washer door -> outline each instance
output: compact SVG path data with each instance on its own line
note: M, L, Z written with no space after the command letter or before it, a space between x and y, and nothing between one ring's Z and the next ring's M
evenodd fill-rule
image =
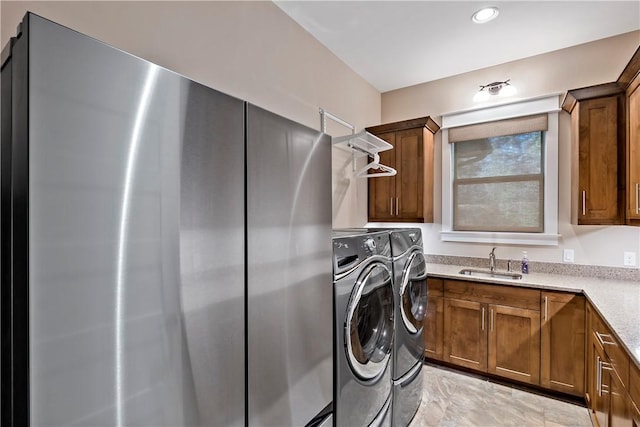
M402 319L404 326L409 333L413 334L417 334L421 332L427 309L426 261L424 256L420 251L415 251L410 255L403 272L400 290L400 296L401 300L400 309Z
M350 298L345 325L345 348L348 360L352 370L360 380L367 381L375 380L384 374L391 355L394 330L394 314L392 276L390 270L382 263L375 262L368 266L361 274L355 285Z

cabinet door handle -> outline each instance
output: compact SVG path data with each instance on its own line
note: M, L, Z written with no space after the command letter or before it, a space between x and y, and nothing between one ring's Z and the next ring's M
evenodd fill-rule
M481 326L481 330L484 331L485 329L485 309L483 306L482 311Z
M611 335L607 334L603 334L598 332L594 332L598 340L603 347L607 345L616 346L617 344L611 337ZM604 337L608 337L608 339L602 338Z
M490 309L490 329L492 333L494 330L494 310L492 309Z
M586 191L582 191L582 215L585 216L586 214Z
M636 183L635 186L635 202L636 214L640 214L640 205L639 201L640 195L640 183Z
M601 364L601 360L599 356L597 356L596 359L596 388L598 396L602 396L602 379Z
M396 197L396 216L400 215L399 214L399 199L400 198Z
M393 198L390 198L390 215L393 215Z
M547 322L548 318L548 296L545 296L544 299L544 321Z

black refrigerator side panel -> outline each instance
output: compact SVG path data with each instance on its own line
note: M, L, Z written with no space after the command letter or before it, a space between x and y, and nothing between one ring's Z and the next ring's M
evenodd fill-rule
M11 57L11 48L15 39L12 38L8 45L3 49L0 77L0 193L0 329L0 425L11 425L11 400L11 312L10 307L11 295L10 283L11 259L11 222L10 218L11 208L11 89L12 62Z
M29 140L29 14L22 21L17 38L11 49L10 58L3 68L2 86L3 94L2 167L2 336L2 425L29 426L29 344L28 335L29 325L28 252ZM9 100L4 99L5 91L9 91Z

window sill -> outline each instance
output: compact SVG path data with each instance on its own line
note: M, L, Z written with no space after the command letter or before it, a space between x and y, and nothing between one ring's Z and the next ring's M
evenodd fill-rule
M558 246L561 235L557 234L535 233L520 233L498 232L478 232L456 231L443 231L440 233L442 241L453 242L478 243L507 244L512 244L538 246Z

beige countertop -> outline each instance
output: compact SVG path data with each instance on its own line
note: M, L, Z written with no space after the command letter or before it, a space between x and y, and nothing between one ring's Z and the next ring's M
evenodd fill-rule
M459 274L460 270L467 267L458 265L449 265L428 263L427 268L428 276L479 282L501 284L543 289L576 292L582 292L607 323L623 344L637 366L640 368L640 282L552 274L532 273L524 275L521 280L476 277Z

